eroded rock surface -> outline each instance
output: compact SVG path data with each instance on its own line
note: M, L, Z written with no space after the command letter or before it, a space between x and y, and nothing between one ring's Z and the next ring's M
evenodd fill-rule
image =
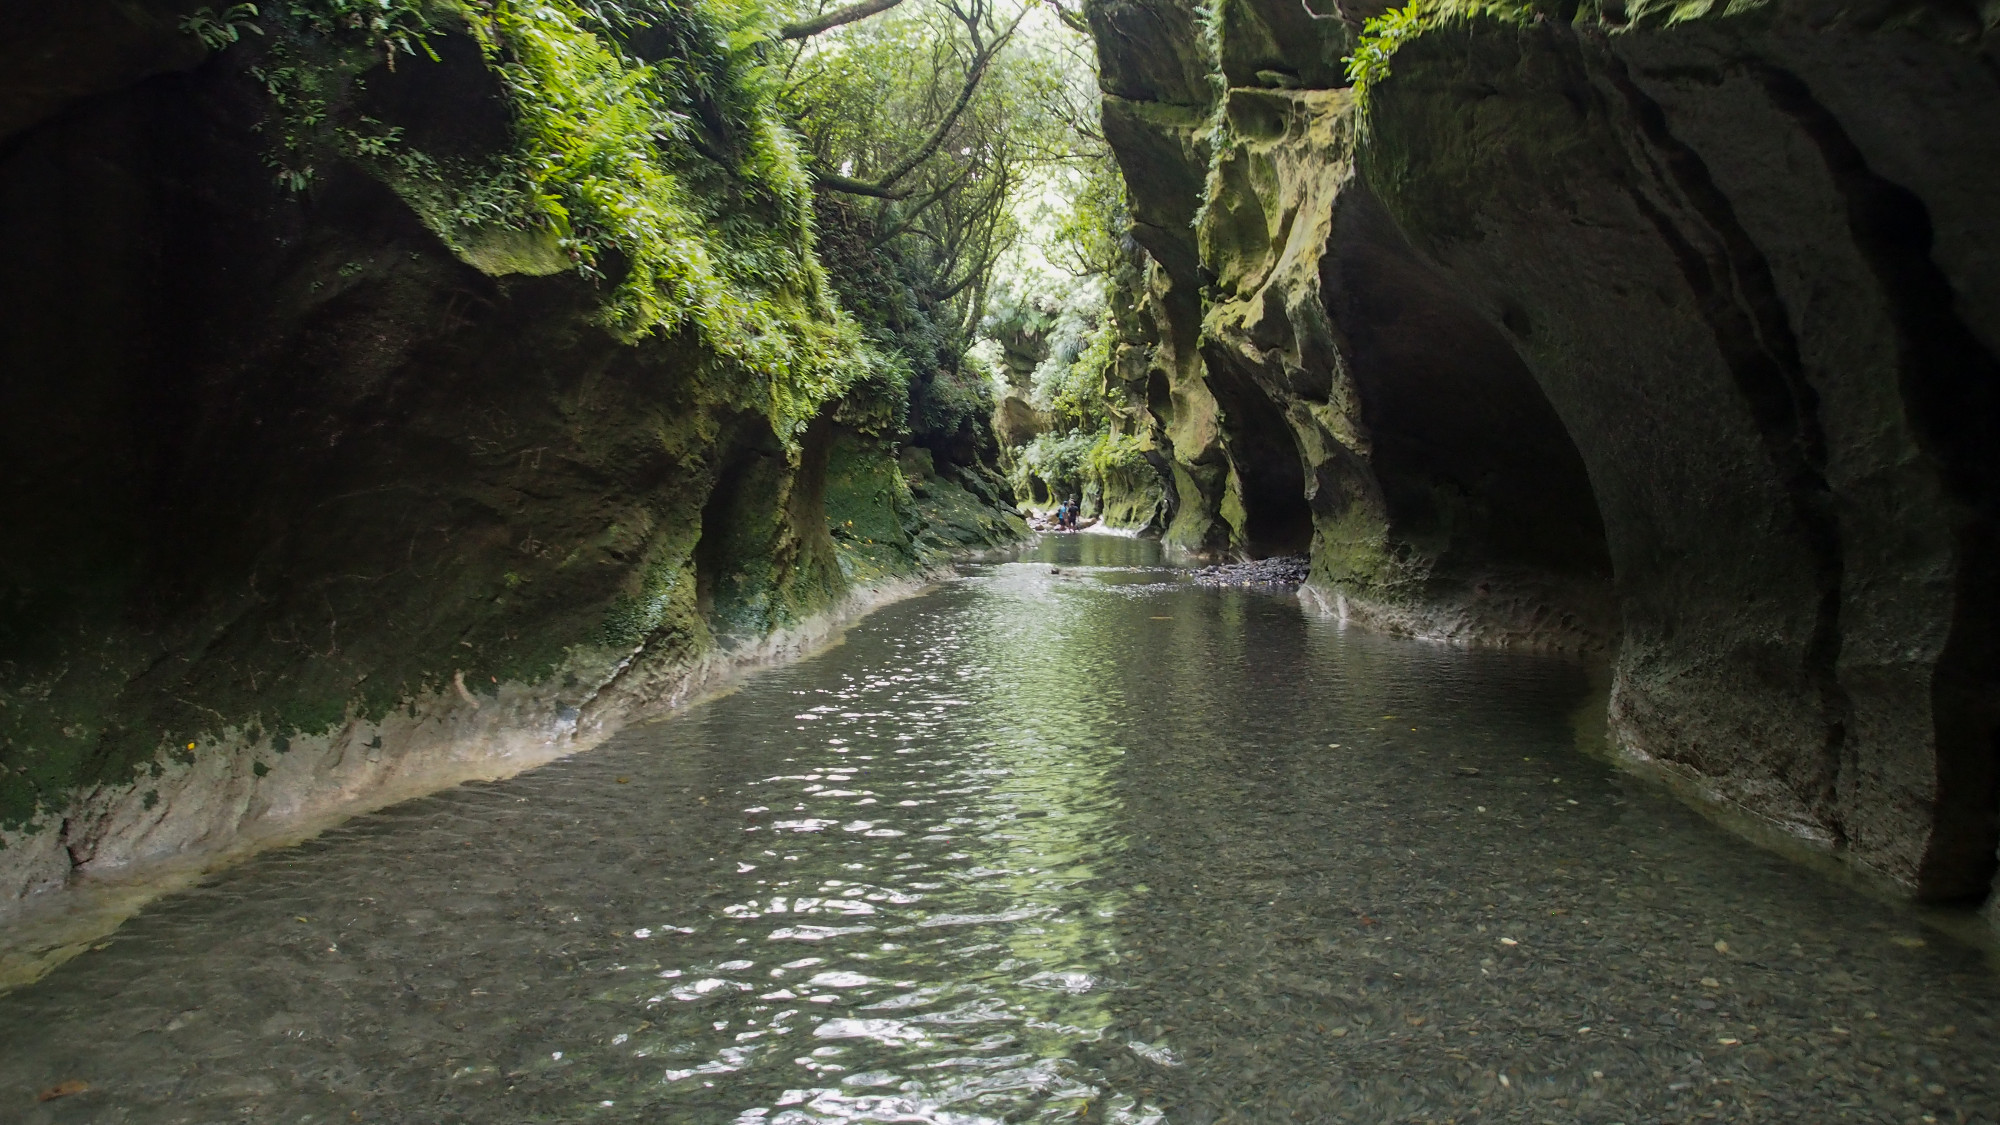
M1441 19L1394 54L1392 74L1358 97L1338 66L1373 11L1324 6L1321 20L1282 0L1221 3L1206 39L1195 7L1166 0L1113 0L1091 7L1104 69L1106 131L1124 167L1147 264L1147 327L1126 340L1146 384L1152 440L1178 489L1175 542L1260 556L1312 546L1306 601L1355 621L1427 637L1613 654L1612 736L1623 754L1935 901L1976 901L1989 893L2000 835L1999 444L2000 228L1989 201L2000 167L1994 30L1955 7L1787 3L1669 23L1656 11L1523 9L1513 18Z
M688 330L634 336L606 320L606 294L628 262L607 260L593 283L553 239L532 231L467 229L449 240L409 183L361 160L321 163L305 191L277 165L274 57L323 61L321 39L280 26L213 55L179 24L189 5L89 2L35 17L5 48L0 100L0 287L11 296L0 332L0 523L0 912L34 892L168 858L210 853L439 784L512 771L588 745L628 720L675 705L731 667L810 645L856 608L905 588L953 552L1023 535L989 466L991 435L962 429L913 436L936 447L906 476L897 459L901 409L867 385L808 394L747 369ZM327 112L456 168L509 142L510 108L465 27L442 17L430 40L440 58L324 69ZM734 220L787 229L752 196ZM835 330L801 297L804 332Z

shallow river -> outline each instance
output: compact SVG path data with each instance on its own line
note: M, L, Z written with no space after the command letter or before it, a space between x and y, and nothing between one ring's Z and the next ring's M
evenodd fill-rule
M1326 1122L1995 1121L2000 1113L2000 986L1980 956L1892 909L1741 843L1577 749L1572 717L1590 698L1586 671L1563 661L1457 650L1339 630L1277 595L1194 586L1139 541L1089 535L1046 539L1023 562L965 567L958 581L870 616L838 646L589 754L504 782L463 787L370 816L154 904L99 950L0 1000L0 1122ZM84 1081L87 1091L39 1103L38 1091Z

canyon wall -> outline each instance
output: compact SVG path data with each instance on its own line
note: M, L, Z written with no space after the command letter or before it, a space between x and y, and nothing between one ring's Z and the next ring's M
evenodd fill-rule
M461 778L506 773L588 745L623 723L670 708L735 666L812 644L854 610L913 585L953 553L1019 537L980 417L923 421L925 372L867 348L838 297L841 213L822 200L817 250L809 193L754 164L760 117L718 111L684 150L573 183L633 206L690 206L758 271L727 276L728 262L673 259L689 242L649 249L502 214L528 196L514 168L537 127L534 61L452 5L430 5L428 32L414 45L345 21L266 20L265 35L188 22L196 6L82 0L48 7L0 51L0 290L9 294L0 345L0 913L36 892L166 859L198 857ZM544 28L576 65L610 66L573 21ZM632 48L672 58L686 43L642 41L684 28L640 27ZM711 282L711 294L678 313L657 304ZM729 95L727 72L703 87Z
M1125 364L1145 381L1152 445L1179 497L1170 542L1254 554L1311 551L1308 603L1361 625L1456 641L1607 654L1614 664L1609 727L1618 753L1696 795L1842 858L1928 902L1975 904L1990 895L2000 834L2000 536L2000 214L1991 205L2000 162L2000 43L1991 6L1782 2L1710 12L1705 6L1425 7L1370 25L1383 6L1268 0L1099 0L1089 10L1101 57L1105 129L1123 167L1146 268L1143 327L1127 334ZM1344 59L1368 47L1389 60L1354 89Z

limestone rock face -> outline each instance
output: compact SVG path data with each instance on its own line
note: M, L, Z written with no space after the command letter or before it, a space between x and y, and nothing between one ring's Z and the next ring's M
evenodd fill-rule
M2000 165L1994 31L1951 10L1915 5L1894 21L1852 5L1798 2L1672 23L1612 15L1447 21L1404 44L1363 101L1319 62L1355 29L1332 19L1293 29L1295 2L1224 3L1207 42L1192 11L1114 3L1093 9L1106 76L1105 128L1128 175L1138 239L1149 254L1148 328L1129 341L1155 390L1146 401L1179 489L1178 540L1258 555L1312 543L1307 600L1352 620L1435 638L1612 653L1611 733L1623 753L1935 901L1975 901L1989 893L2000 834L2000 432L2000 216L1990 204ZM1215 79L1206 91L1179 77L1202 61Z

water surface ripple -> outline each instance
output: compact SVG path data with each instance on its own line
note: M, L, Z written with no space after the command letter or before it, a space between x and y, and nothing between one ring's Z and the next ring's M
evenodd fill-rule
M356 820L303 846L266 855L152 906L94 952L0 1001L0 1120L32 1122L1185 1122L1993 1122L2000 1117L2000 989L1979 956L1893 910L1744 845L1574 749L1573 715L1589 696L1585 670L1563 661L1460 650L1342 631L1269 594L1199 587L1160 567L1151 543L1080 535L1047 539L1020 562L968 567L955 583L872 615L839 646L591 753L505 782L466 786ZM44 1102L36 1095L68 1081L89 1089Z

